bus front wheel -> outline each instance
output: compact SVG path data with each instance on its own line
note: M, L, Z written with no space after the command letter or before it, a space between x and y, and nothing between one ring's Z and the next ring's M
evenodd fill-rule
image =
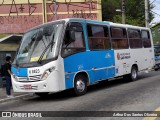
M84 95L87 91L87 79L86 81L87 78L86 77L82 75L79 75L75 77L74 84L74 91L76 95L77 96Z

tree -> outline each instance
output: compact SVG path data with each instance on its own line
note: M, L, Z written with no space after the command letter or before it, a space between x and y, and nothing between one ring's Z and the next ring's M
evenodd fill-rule
M125 0L125 6L126 20L126 24L130 24L140 26L145 26L145 9L144 0ZM122 21L122 17L121 12L116 12L116 9L121 9L121 0L102 0L102 20L108 21L112 21L114 22L121 23ZM149 4L149 22L151 22L151 21L154 17L153 13L151 11L154 7L154 6L150 4L150 1Z
M116 15L116 11L118 5L119 7L119 2L118 1L120 0L102 0L102 20L105 21L114 21L114 16Z

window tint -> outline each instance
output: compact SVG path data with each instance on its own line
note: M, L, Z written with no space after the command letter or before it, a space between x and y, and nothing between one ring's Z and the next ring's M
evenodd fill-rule
M151 47L151 42L150 38L149 31L143 30L141 32L141 36L143 43L144 48L148 48Z
M92 29L92 37L104 37L104 31L103 27L99 26L93 26L91 27Z
M126 32L127 31L123 28L119 28L113 27L111 29L111 34L112 38L126 38L127 37Z
M127 49L128 47L128 41L126 31L126 29L122 28L115 27L111 27L111 32L112 44L112 48L117 49Z
M101 26L88 24L87 27L88 36L89 48L92 50L97 50L101 49L99 50L105 49L109 49L110 47L110 43L108 35L108 28L105 26Z
M129 38L140 38L140 31L139 30L135 30L129 29L128 32Z
M62 50L62 55L63 57L79 52L85 51L85 46L83 32L83 28L81 24L79 23L69 23L66 29L65 36L64 35L64 40ZM71 33L74 33L75 38L73 39L75 40L71 40Z
M140 33L140 30L130 29L128 29L128 33L129 39L130 48L142 48L142 41Z

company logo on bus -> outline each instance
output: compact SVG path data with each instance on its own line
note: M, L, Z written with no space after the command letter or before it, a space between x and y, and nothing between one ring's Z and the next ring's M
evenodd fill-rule
M117 60L130 59L131 58L130 53L117 53Z

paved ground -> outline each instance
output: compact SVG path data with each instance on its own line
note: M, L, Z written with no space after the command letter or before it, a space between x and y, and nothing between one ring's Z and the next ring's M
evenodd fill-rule
M3 99L7 98L6 95L6 87L2 87L4 88L0 88L0 100ZM11 92L13 96L17 96L27 94L29 93L15 93L14 94L13 89L11 89Z
M0 79L0 103L6 102L14 100L20 99L29 95L30 96L34 94L22 93L17 93L13 92L13 89L11 89L11 94L15 97L11 98L7 98L6 93L6 85L5 80L2 80L1 76Z
M30 96L32 94L24 93L14 93L12 88L11 92L14 97L12 98L7 98L6 95L6 88L4 87L2 88L0 88L0 103L6 102L14 100L20 99L24 97Z

